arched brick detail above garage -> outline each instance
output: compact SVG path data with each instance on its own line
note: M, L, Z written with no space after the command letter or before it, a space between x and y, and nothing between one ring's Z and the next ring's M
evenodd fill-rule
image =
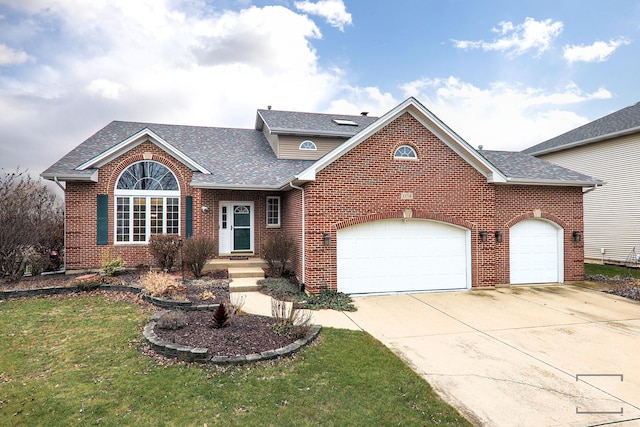
M459 226L472 230L476 228L474 224L468 221L444 214L426 211L407 209L408 210L396 211L389 211L371 214L345 220L337 223L332 226L332 231L336 231L348 227L359 224L375 221L389 219L420 219L437 221Z

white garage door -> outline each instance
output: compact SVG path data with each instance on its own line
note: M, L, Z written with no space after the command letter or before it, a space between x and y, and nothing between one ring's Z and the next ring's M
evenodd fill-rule
M465 229L434 221L390 219L365 223L338 230L337 235L337 260L338 290L349 294L358 293L383 293L464 289L469 288L470 280L469 232Z
M552 283L563 282L563 230L544 220L530 219L514 225L510 230L510 284Z

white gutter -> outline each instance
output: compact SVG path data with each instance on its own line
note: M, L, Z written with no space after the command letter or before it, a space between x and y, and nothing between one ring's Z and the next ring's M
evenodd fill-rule
M306 285L305 275L306 277L306 242L305 235L306 229L305 225L306 221L305 214L305 192L304 188L293 185L293 181L288 183L292 188L300 190L302 193L302 283Z

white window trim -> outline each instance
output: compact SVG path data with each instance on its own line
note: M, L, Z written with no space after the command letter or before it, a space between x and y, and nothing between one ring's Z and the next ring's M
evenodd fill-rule
M163 196L157 195L149 195L143 192L139 192L136 194L124 194L114 193L114 245L144 245L148 244L151 237L151 198L163 198L163 232L160 234L166 234L167 222L167 211L166 207L168 198L178 198L178 236L181 236L181 226L182 222L181 211L181 200L179 192L163 192ZM118 241L118 214L117 210L118 206L117 200L120 196L129 198L129 241ZM134 233L133 218L134 212L134 198L145 198L145 241L133 241ZM176 194L166 194L168 193L178 193Z
M166 232L167 222L166 218L167 212L166 206L167 198L178 198L178 235L181 235L182 223L181 209L182 203L181 198L180 183L175 174L168 166L161 163L150 160L145 160L133 163L125 168L119 175L116 181L114 191L113 209L114 237L114 245L148 245L151 234L151 198L163 198L163 234ZM135 163L149 162L158 163L167 168L174 178L178 186L178 190L147 190L117 189L118 182L123 174ZM145 241L133 241L134 232L133 219L134 212L133 197L146 199L145 208ZM129 241L118 241L118 205L117 201L118 197L129 197Z
M404 144L395 149L394 154L394 159L401 160L411 160L413 161L418 160L418 155L416 149L410 145ZM414 153L415 157L410 157L398 156L397 154L399 150L404 147L408 148Z
M314 142L310 140L304 140L299 146L299 150L308 151L317 151L317 144ZM304 147L302 146L306 144L308 143L312 144L313 148L310 148Z
M280 228L281 226L281 197L279 196L267 196L266 201L266 210L265 208L266 216L265 220L266 222L266 227L269 228ZM269 200L277 200L277 206L278 210L277 214L277 224L269 224Z

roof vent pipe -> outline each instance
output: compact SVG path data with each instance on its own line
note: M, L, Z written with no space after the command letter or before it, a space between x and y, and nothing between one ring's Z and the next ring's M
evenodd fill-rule
M269 104L267 107L268 110L271 110L272 108L271 104L270 106Z
M370 113L365 111L363 112L361 112L361 116L365 116L365 117Z

